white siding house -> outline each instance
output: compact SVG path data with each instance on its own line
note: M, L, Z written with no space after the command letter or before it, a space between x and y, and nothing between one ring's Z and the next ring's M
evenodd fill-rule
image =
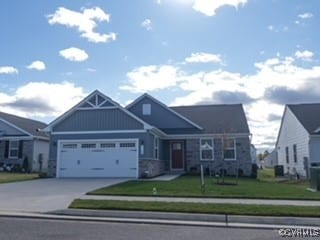
M308 177L308 170L310 166L320 164L320 134L316 131L320 124L320 104L301 104L297 105L286 105L281 124L276 145L276 149L278 160L278 164L284 166L284 172L290 174L297 174L301 177Z

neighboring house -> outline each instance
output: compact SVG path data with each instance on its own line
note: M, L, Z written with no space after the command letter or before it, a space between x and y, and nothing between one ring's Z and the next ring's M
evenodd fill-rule
M28 166L29 169L24 169L29 171L36 172L42 171L43 172L47 171L49 146L49 137L44 133L38 131L47 125L41 122L1 112L0 113L0 167L8 166L8 168L21 169L25 158L27 158Z
M166 172L199 171L201 163L207 169L217 172L224 171L228 174L235 174L237 170L242 175L251 176L250 135L248 126L242 105L217 105L169 107L147 94L143 95L125 108L100 92L96 90L74 107L52 122L43 130L51 133L49 168L50 176L63 177L131 177L135 178L156 176Z
M274 150L272 152L265 157L264 162L264 167L271 168L277 165L278 165L277 156L277 152L278 151Z
M257 151L254 145L252 143L250 146L250 153L252 161L252 164L258 164L257 153Z
M278 164L284 166L284 172L290 174L297 174L302 177L309 177L309 167L312 166L320 165L320 104L298 104L296 105L286 105L285 108L280 128L276 145L276 149L278 158Z

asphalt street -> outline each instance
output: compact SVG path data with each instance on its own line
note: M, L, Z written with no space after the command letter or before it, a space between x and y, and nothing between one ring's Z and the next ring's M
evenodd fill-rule
M126 239L135 240L145 240L149 239L164 240L176 239L193 240L197 239L206 240L220 239L223 240L239 240L243 239L247 240L256 239L262 240L277 239L282 239L277 230L228 228L207 227L174 226L166 225L115 223L105 222L49 220L39 219L17 218L10 218L0 217L0 239L13 240L70 240L74 239L79 240L104 240L108 239L117 240L122 240Z

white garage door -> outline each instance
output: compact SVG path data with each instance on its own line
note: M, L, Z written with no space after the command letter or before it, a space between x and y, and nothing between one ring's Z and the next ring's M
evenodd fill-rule
M126 141L122 140L114 141L106 140L104 141L100 140L98 141L60 141L58 151L59 152L58 159L57 177L132 177L136 178L138 175L138 161L137 140L128 140Z

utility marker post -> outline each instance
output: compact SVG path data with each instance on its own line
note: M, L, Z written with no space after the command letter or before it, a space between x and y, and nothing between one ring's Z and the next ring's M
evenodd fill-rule
M204 175L203 166L201 163L200 167L201 177L201 192L204 193L205 193L205 184Z

